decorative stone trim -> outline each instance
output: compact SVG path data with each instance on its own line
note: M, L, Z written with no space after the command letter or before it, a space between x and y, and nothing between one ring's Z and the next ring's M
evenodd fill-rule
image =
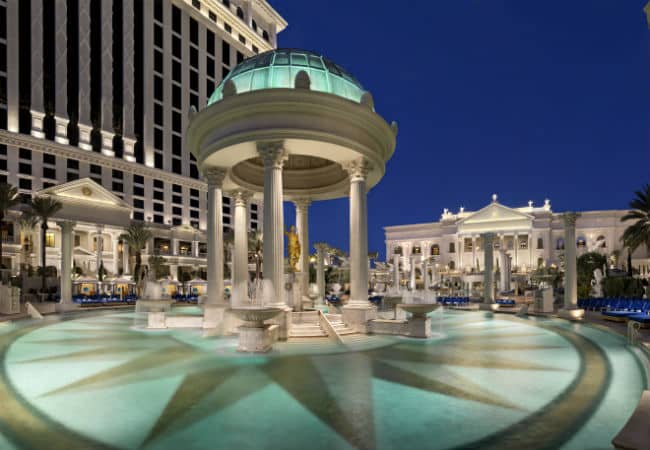
M265 141L257 143L257 150L263 162L265 167L282 168L284 161L287 157L284 147L284 143L281 139L276 141Z
M372 170L372 165L368 159L363 157L354 160L343 163L341 165L345 171L347 171L350 177L350 182L365 181L369 172Z
M203 170L203 174L206 179L208 183L208 188L216 187L221 188L227 173L227 169L222 168L218 167L208 167Z

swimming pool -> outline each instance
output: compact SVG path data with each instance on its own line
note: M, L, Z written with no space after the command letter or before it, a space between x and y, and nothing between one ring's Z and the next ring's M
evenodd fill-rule
M647 382L641 359L621 337L595 327L550 319L522 319L504 315L441 310L432 314L433 339L421 340L380 336L355 337L344 348L324 340L279 344L267 355L237 354L235 337L205 337L200 330L145 331L139 327L145 319L132 312L81 313L63 318L51 317L41 321L21 321L0 327L0 350L3 364L0 380L0 448L88 449L93 448L132 449L284 449L499 448L606 448L633 411Z

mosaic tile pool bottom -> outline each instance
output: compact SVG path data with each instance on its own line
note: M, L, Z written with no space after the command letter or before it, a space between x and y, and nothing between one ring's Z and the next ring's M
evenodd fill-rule
M456 448L507 449L606 448L631 414L647 381L639 360L620 337L597 328L555 320L522 319L476 312L438 311L431 315L435 338L424 340L367 336L346 347L324 342L280 343L267 355L237 354L235 337L204 337L199 330L143 331L144 318L128 312L85 313L42 321L22 321L0 327L1 378L0 387L0 449L366 449L431 449Z

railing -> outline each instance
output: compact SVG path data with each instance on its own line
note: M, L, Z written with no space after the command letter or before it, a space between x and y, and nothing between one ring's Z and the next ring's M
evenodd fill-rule
M343 344L343 341L339 334L336 331L325 315L321 310L318 310L318 314L320 326L325 330L328 335L329 339L336 343Z

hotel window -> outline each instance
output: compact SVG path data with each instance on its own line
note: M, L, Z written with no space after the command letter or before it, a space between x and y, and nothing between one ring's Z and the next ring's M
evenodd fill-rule
M242 63L245 58L243 54L241 52L237 51L236 56L237 60L237 64Z
M164 192L162 191L157 191L157 190L153 192L153 198L156 200L164 201Z
M156 169L158 169L162 170L163 168L163 157L162 153L160 153L156 152L154 156L154 165Z
M163 31L162 27L158 25L154 25L154 44L156 47L163 48Z
M54 155L48 154L43 154L43 164L54 165L56 164L56 158Z
M22 189L27 190L31 190L32 188L32 183L30 179L20 178L19 179L19 188Z
M246 38L240 34L238 36L238 40L243 44L245 45L246 43Z
M431 255L434 256L439 256L440 254L440 248L438 244L433 244L431 248Z
M136 184L144 184L144 177L140 175L134 174L133 178L133 182Z
M172 214L175 215L182 216L182 208L178 207L173 207L172 210Z
M194 179L199 179L199 174L197 165L192 163L191 165L190 163L190 177Z
M7 160L5 159L0 159L0 170L8 171L7 170Z
M241 19L242 20L244 20L244 13L241 7L237 7L236 12L237 17Z
M51 248L55 247L55 237L53 232L47 232L45 238L45 245L46 247Z
M210 20L216 23L217 22L217 18L216 14L212 11L209 11L208 15Z
M56 171L54 168L48 167L43 167L43 178L54 179L56 179Z
M79 162L78 160L68 159L67 162L67 167L68 169L79 170Z
M256 22L253 18L252 22L252 26L253 30L257 31L258 27Z
M159 203L155 202L154 201L153 206L154 211L159 212L164 212L164 205L163 203Z
M118 192L122 193L123 191L123 183L114 181L112 184L112 189L114 192Z
M537 249L543 249L544 247L543 240L542 238L538 238L537 241Z
M176 134L172 134L172 153L177 156L182 156L182 140L181 136Z
M163 2L161 1L155 1L154 4L154 19L160 22L163 22Z
M190 201L190 207L199 208L199 200L197 199L191 198Z
M449 253L455 253L455 244L454 242L450 242L449 245Z
M563 238L558 238L556 242L556 250L564 250L565 248L565 243Z
M201 4L199 0L192 0L192 3L193 7L200 10L201 8Z
M181 34L181 11L178 7L174 6L172 6L172 30L177 33Z
M398 246L394 248L394 254L398 255L402 255L403 254L403 250L401 246Z
M100 175L102 174L102 170L101 166L92 164L90 166L90 172L91 174Z
M196 47L192 46L191 48L190 46L190 65L194 68L198 69L198 61L199 57L198 50Z
M181 39L177 36L173 36L172 39L172 55L177 58L181 59L182 53Z
M0 144L0 155L7 155L7 146L3 144Z
M257 54L259 53L259 51L258 46L257 48L254 44L252 47L253 52Z
M139 209L144 209L144 201L141 199L133 199L133 207Z
M182 218L174 217L172 219L172 225L174 226L178 226L182 225Z
M224 23L224 28L226 32L231 33L232 33L232 28L228 23Z
M412 254L416 255L420 255L422 253L421 248L420 246L414 246L413 249Z
M159 73L163 74L163 53L155 49L154 54L154 70Z
M144 196L144 188L140 186L134 186L133 189L133 195L138 196Z
M269 42L269 35L267 31L263 29L262 36L265 41Z
M161 215L157 215L157 214L153 216L153 219L154 223L160 224L164 224L164 217Z
M142 212L137 211L133 213L133 219L137 221L144 221L144 213Z
M173 195L172 199L172 203L178 204L182 204L182 196L180 195Z
M173 184L172 187L172 191L175 193L182 193L182 186L177 184Z
M25 163L20 163L19 166L19 173L23 175L31 175L32 173L32 168L31 164Z
M20 159L31 160L32 154L31 150L23 148L20 148L19 151L19 157Z
M113 169L112 172L112 177L115 179L119 180L123 180L123 172L119 170Z
M74 237L74 247L79 247L81 244L81 236L79 234L75 234Z
M196 219L198 219L200 214L198 210L190 210L190 217Z
M172 88L172 104L173 108L180 109L182 108L182 100L181 87L173 83Z
M173 110L172 115L172 129L174 132L181 133L182 131L182 118L181 114Z
M222 41L222 63L228 66L230 66L230 46L228 42L224 41Z
M172 161L172 171L177 174L182 174L181 160L177 158L173 158Z
M172 77L173 81L175 81L179 83L181 83L182 79L182 67L180 62L174 59L172 62Z
M74 172L68 172L66 178L66 179L68 182L78 180L79 178L79 174Z
M198 37L199 33L198 28L198 22L192 18L190 18L190 42L193 44L198 45Z
M471 238L465 238L464 241L464 251L467 252L472 252L473 243Z

